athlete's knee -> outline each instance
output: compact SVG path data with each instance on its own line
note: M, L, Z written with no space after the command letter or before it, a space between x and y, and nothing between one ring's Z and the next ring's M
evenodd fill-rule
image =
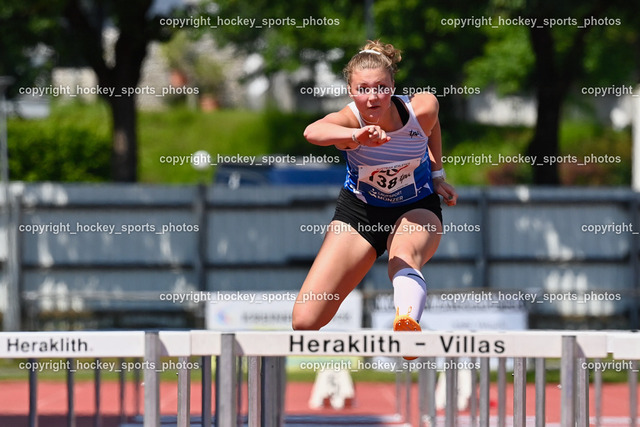
M308 318L293 317L292 322L292 326L293 330L299 331L306 330L320 330L321 327L325 325L324 323L319 321L318 319Z
M419 270L424 263L424 260L421 252L408 245L406 247L396 248L390 256L388 268L390 278L399 270L405 268L413 268Z
M306 311L298 309L294 309L292 316L292 328L295 330L318 330L326 324L324 321L317 316L312 315Z

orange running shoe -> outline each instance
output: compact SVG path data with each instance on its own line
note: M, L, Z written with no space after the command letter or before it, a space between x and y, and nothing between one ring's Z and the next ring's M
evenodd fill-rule
M422 330L418 322L417 322L412 318L409 315L411 311L411 307L410 306L408 313L404 315L399 315L398 307L396 310L396 316L393 323L393 331L414 331L418 332ZM406 360L414 360L418 357L406 356L402 356Z

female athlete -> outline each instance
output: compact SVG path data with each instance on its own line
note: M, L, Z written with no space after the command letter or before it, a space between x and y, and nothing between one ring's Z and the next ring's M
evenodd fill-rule
M393 330L420 331L419 321L426 301L426 283L420 269L435 253L441 237L442 221L439 194L448 206L455 205L458 196L454 188L446 182L441 160L441 133L438 118L438 101L432 93L423 93L412 96L395 96L394 76L401 53L390 44L370 40L349 62L344 70L352 102L340 111L329 114L305 128L304 136L312 144L323 146L334 145L346 155L347 176L337 202L336 211L320 250L303 284L293 310L292 326L296 330L318 330L332 319L344 299L357 285L385 250L389 253L388 274L393 284L396 313ZM339 298L328 300L312 296L328 294Z

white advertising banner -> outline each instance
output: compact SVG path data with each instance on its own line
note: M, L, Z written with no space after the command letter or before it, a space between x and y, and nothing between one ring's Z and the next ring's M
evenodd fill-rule
M296 303L297 292L288 291L260 292L251 291L219 292L211 292L211 299L207 301L206 318L206 326L208 330L226 331L293 330L291 325L293 308ZM355 290L344 300L332 321L321 330L326 331L355 331L362 329L362 319L363 301L361 292ZM325 295L321 298L329 298L334 295Z

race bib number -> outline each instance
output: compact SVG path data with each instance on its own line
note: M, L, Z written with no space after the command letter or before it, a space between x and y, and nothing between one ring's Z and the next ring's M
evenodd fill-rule
M420 158L400 162L396 162L373 166L359 166L359 173L358 190L385 201L393 202L407 200L417 195L414 174L415 169L420 165Z

